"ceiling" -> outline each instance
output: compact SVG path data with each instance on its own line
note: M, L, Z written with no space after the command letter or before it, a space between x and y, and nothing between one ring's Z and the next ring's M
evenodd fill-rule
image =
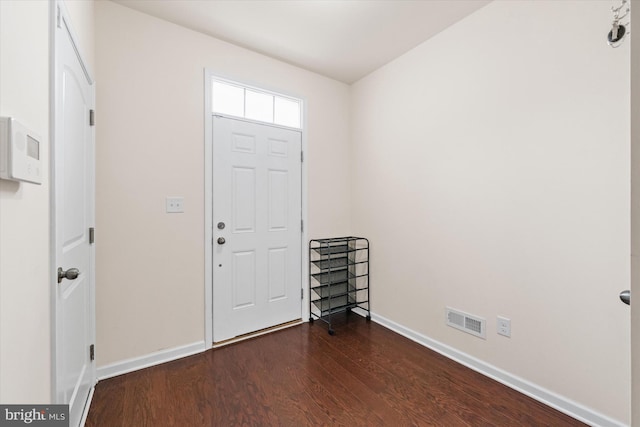
M111 0L122 5L266 55L346 83L352 83L392 60L487 4L489 0L237 0Z

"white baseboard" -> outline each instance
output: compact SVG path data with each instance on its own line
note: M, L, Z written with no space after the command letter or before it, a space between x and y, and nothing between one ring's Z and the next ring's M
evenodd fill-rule
M528 381L507 372L467 354L410 329L377 314L371 313L372 320L410 339L459 363L534 399L587 424L600 427L618 427L627 425L600 413Z
M161 350L144 356L129 359L97 368L97 374L98 380L102 380L131 372L174 360L206 351L204 340L194 343L168 349Z
M359 307L356 307L352 309L352 312L357 314L363 317L365 317L368 315L367 311Z

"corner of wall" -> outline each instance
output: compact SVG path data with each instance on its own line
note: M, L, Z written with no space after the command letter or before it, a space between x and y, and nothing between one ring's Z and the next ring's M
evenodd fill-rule
M49 1L41 0L32 2L12 1L0 1L0 115L15 117L40 136L42 141L43 184L39 185L0 180L0 378L0 403L51 403L50 380L51 376L50 337L49 214L48 146L49 120Z

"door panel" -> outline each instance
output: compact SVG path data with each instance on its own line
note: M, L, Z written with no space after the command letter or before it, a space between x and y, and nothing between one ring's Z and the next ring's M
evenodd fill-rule
M288 211L288 191L289 187L288 180L288 171L268 170L268 187L269 209L269 231L275 232L278 231L286 232L288 223L287 213Z
M255 206L256 208L256 176L254 168L249 168L233 167L233 191L232 195L233 211L232 223L234 232L255 232L256 216Z
M82 165L86 156L86 139L88 135L88 127L86 123L88 116L86 81L83 75L78 76L77 71L70 67L65 67L62 76L63 94L62 115L64 122L64 143L63 164L70 165ZM86 196L85 186L86 182L84 175L85 171L83 167L73 168L64 171L64 190L62 194L65 203L70 209L65 209L63 234L64 238L63 251L68 252L73 244L81 244L86 228L85 216Z
M246 121L213 116L213 224L224 223L224 229L214 229L213 263L214 267L213 305L214 313L213 323L214 341L217 342L300 318L301 314L300 290L302 286L301 277L301 132ZM218 238L223 238L225 243L218 243Z
M254 250L245 252L239 252L233 253L233 276L231 286L233 290L234 299L233 306L234 309L239 309L255 305L256 283L256 258Z
M269 301L272 302L280 299L287 298L287 289L286 285L287 281L287 248L269 248L268 258L269 262L268 269Z
M95 338L94 283L94 251L89 239L89 228L94 224L94 145L93 132L89 122L90 111L94 104L94 92L93 83L86 72L71 35L69 19L62 4L57 4L58 21L55 38L55 101L54 188L55 214L54 232L55 252L55 266L67 270L75 268L81 273L74 279L65 277L57 283L55 291L56 299L55 373L57 403L70 404L70 426L79 426L91 389L95 383L95 367L90 357L90 347Z

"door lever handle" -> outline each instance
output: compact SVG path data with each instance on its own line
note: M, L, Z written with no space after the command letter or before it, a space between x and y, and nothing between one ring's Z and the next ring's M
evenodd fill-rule
M78 269L76 268L71 268L65 271L61 268L58 268L57 272L58 274L58 283L61 283L63 279L74 280L78 277L80 273Z
M628 305L630 305L631 293L631 291L629 290L625 290L621 292L619 296L622 302Z

